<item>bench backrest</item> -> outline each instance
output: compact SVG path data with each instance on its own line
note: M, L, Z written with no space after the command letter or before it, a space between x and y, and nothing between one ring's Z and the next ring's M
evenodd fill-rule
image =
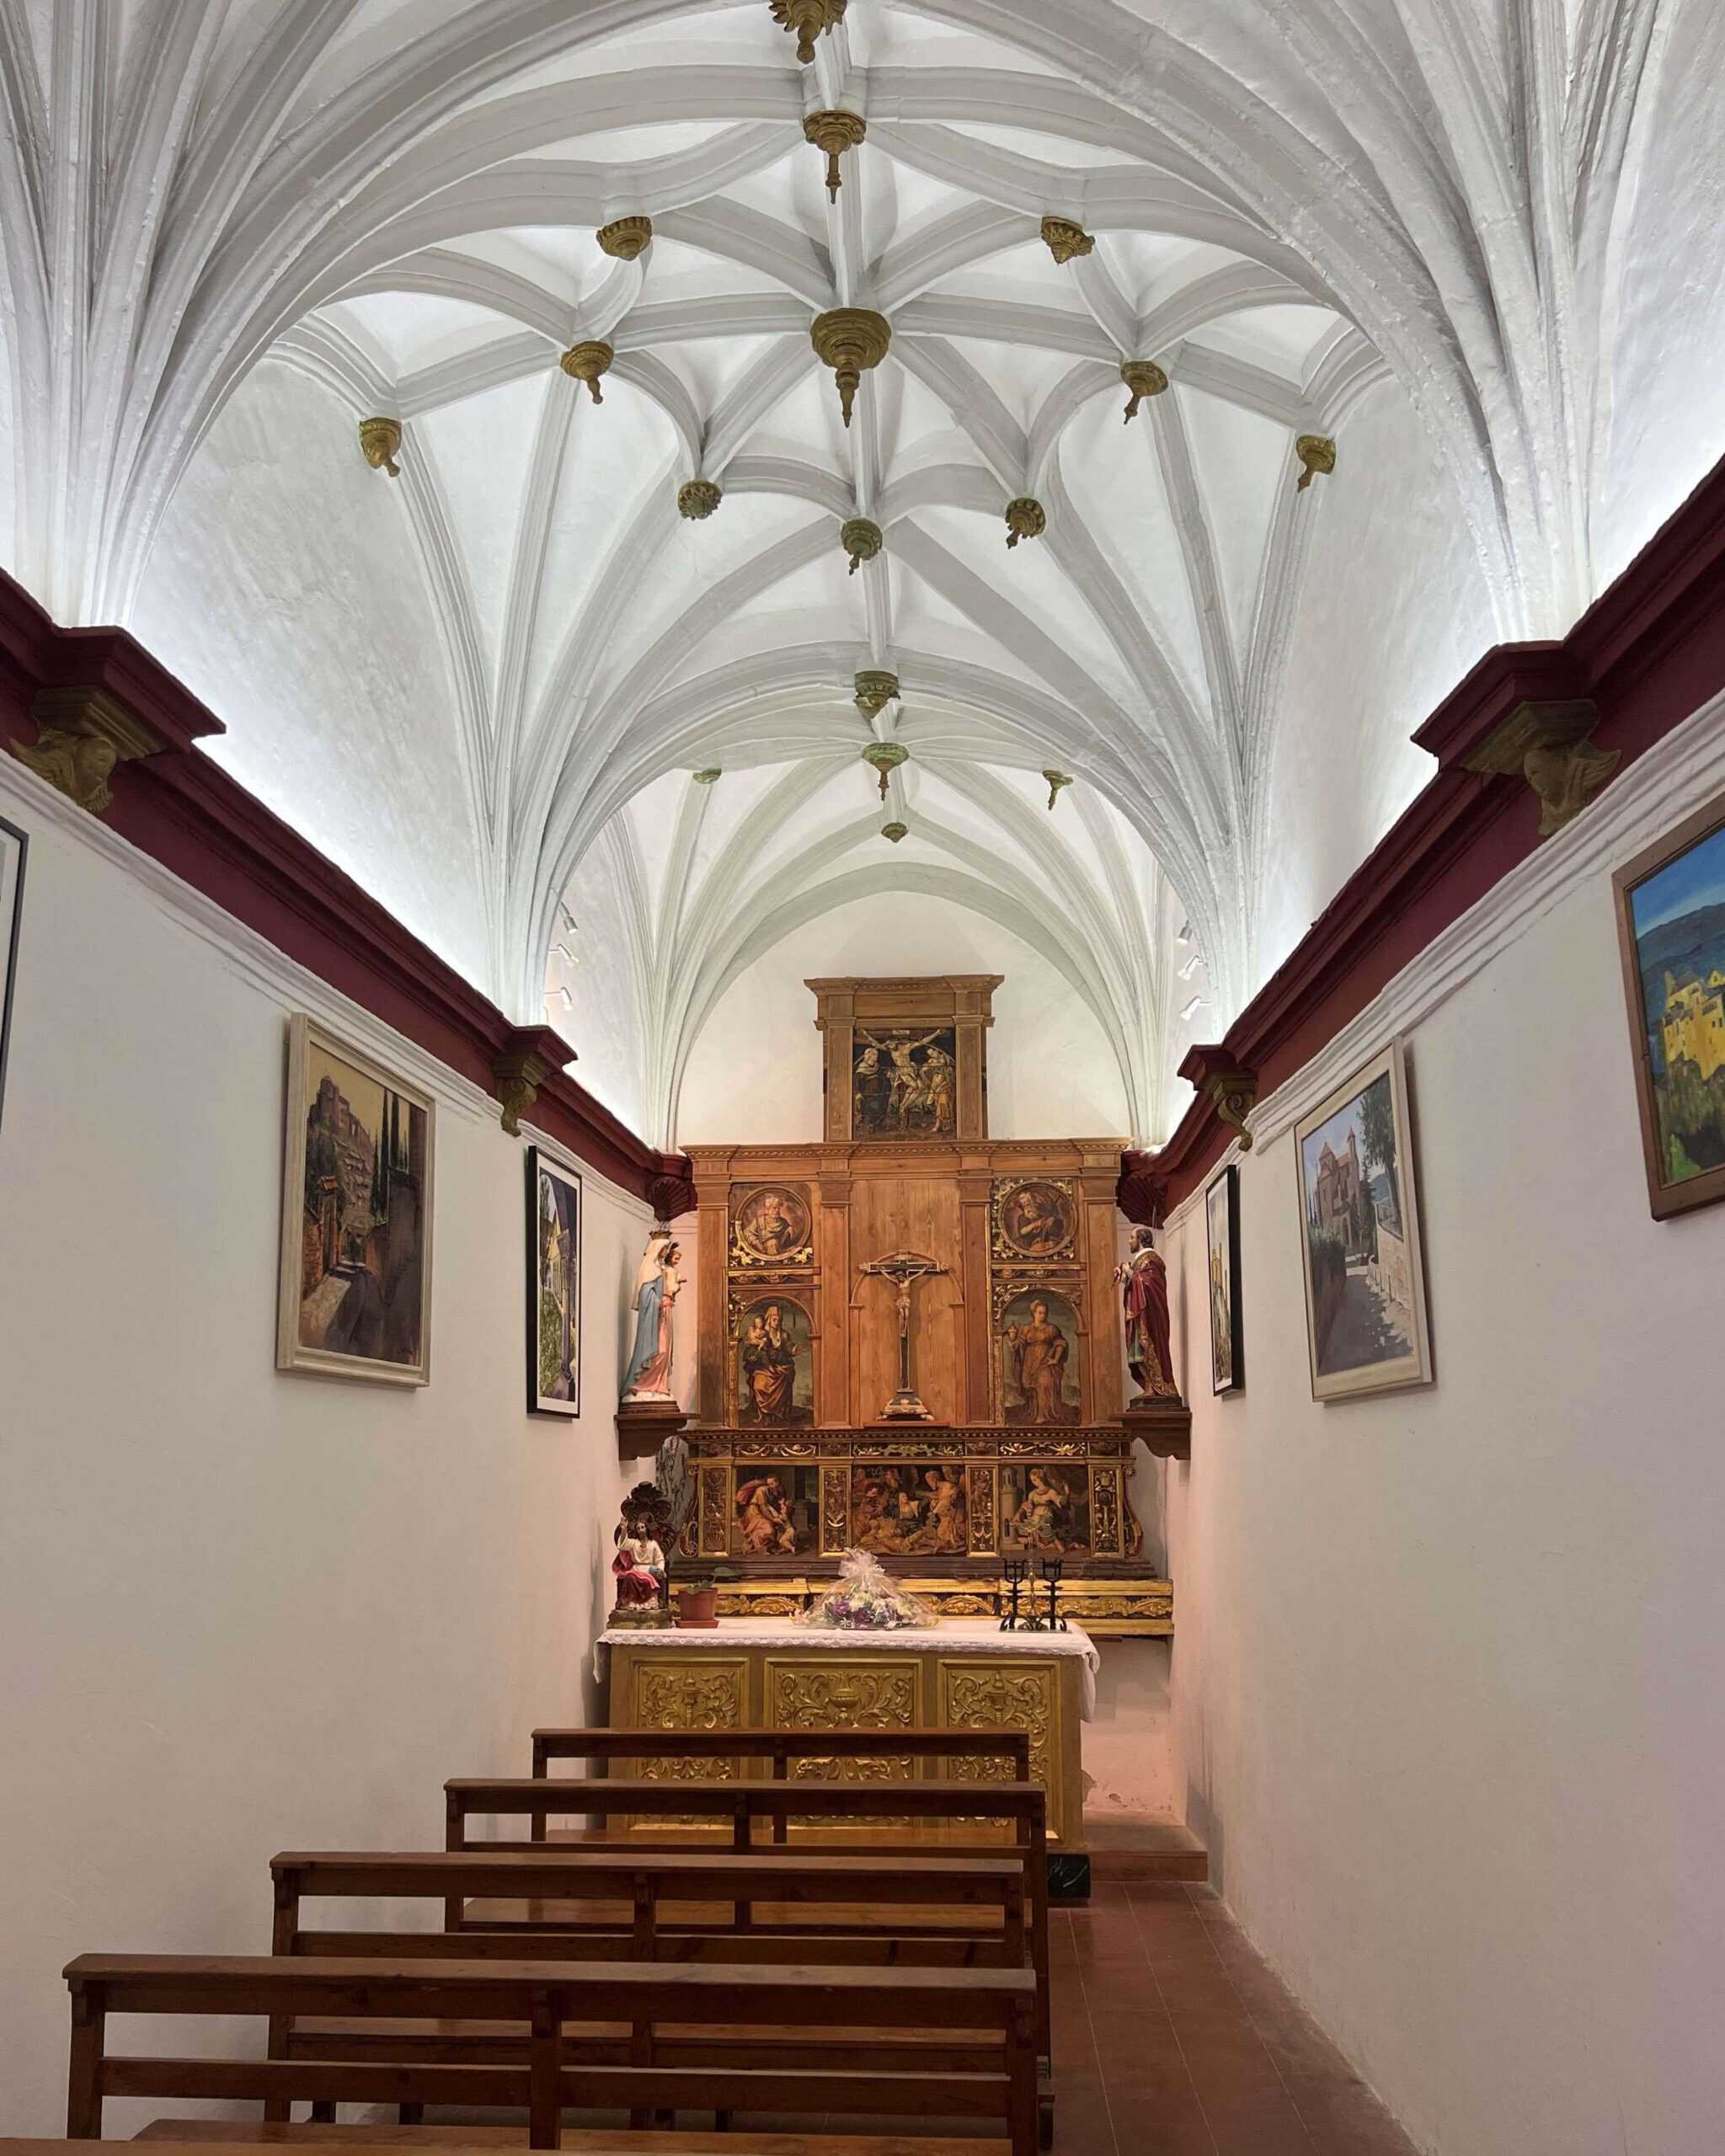
M920 2095L930 2114L960 2115L959 2104L1008 2120L1015 2156L1033 2156L1036 2136L1033 1978L1027 1969L945 1971L803 1966L788 1968L638 1962L387 1962L368 1958L84 1955L67 1967L72 2022L67 2132L73 2138L99 2138L106 2097L525 2105L532 2147L556 2148L562 2107L763 2108L768 2089L760 2076L737 2068L591 2066L574 2059L564 2024L595 2020L765 2031L780 2027L996 2031L1004 2040L1001 2073L959 2077L949 2093L932 2077ZM457 2020L519 2028L525 2063L486 2066L441 2062L114 2057L106 2049L106 2020L110 2014ZM815 2072L774 2077L773 2108L841 2111L874 2077Z
M727 1731L557 1727L536 1729L532 1734L532 1775L542 1780L553 1759L766 1759L772 1763L774 1779L785 1780L790 1762L812 1757L885 1758L1004 1760L1017 1780L1030 1779L1030 1737L1023 1729L918 1729L823 1732L775 1730Z
M979 1912L998 1919L998 1934L979 1935L973 1925L961 1935L990 1945L1008 1967L1025 1960L1026 1873L1019 1856L917 1858L789 1854L776 1849L744 1854L556 1848L541 1852L283 1852L272 1859L275 1955L366 1955L460 1958L553 1957L651 1959L700 1935L743 1960L765 1953L755 1904ZM305 1899L439 1900L457 1911L456 1924L441 1933L312 1929L304 1925L301 1904ZM763 1928L780 1931L786 1959L828 1959L820 1933L831 1930L836 1959L857 1958L836 1944L859 1929L793 1920ZM521 1903L524 1913L507 1924L477 1924L462 1913L469 1897ZM688 1918L688 1905L724 1909L724 1929ZM872 1924L868 1938L893 1938L890 1919ZM919 1938L940 1938L939 1929L926 1923L913 1927Z

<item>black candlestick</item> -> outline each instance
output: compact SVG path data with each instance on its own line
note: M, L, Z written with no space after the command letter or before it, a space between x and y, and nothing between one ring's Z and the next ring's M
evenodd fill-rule
M1043 1561L1042 1576L1048 1590L1048 1614L1045 1628L1050 1631L1066 1631L1069 1628L1067 1621L1058 1611L1058 1592L1063 1568L1063 1560L1046 1557Z
M1010 1601L1007 1614L1001 1617L1000 1630L1015 1630L1019 1628L1019 1606L1021 1592L1028 1568L1025 1560L1008 1558L1003 1561L1003 1568L1009 1589Z

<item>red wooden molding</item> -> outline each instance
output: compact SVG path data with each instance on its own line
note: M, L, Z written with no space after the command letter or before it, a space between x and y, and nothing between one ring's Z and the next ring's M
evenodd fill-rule
M1258 1077L1260 1097L1272 1092L1314 1057L1416 956L1537 846L1541 803L1520 777L1470 772L1465 762L1522 703L1591 699L1599 712L1592 741L1621 754L1619 773L1725 686L1725 463L1722 462L1562 640L1501 646L1487 652L1413 736L1438 759L1438 771L1228 1030L1220 1050ZM1123 1155L1121 1208L1135 1220L1152 1185L1162 1207L1174 1207L1199 1185L1234 1135L1202 1088L1166 1146L1155 1155Z
M113 774L114 802L104 821L284 953L489 1093L496 1090L498 1063L536 1046L566 1062L574 1052L539 1028L520 1028L365 891L195 745L224 730L220 721L124 630L61 630L14 580L0 573L0 741L35 742L34 702L43 689L99 688L123 704L163 743L163 751L124 763ZM690 1173L686 1158L650 1148L559 1067L541 1081L531 1115L539 1128L597 1171L644 1198L657 1181Z

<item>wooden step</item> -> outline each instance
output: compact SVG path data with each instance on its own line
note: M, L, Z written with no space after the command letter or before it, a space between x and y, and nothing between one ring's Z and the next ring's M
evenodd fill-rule
M1094 1881L1162 1881L1205 1883L1209 1877L1208 1850L1186 1825L1162 1815L1112 1812L1103 1816L1087 1814L1083 1826Z

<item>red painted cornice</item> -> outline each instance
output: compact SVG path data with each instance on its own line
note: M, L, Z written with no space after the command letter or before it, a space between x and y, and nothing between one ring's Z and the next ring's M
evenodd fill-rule
M31 708L43 690L99 689L121 705L162 743L161 751L122 763L113 774L114 803L104 819L111 827L280 950L470 1081L493 1092L498 1060L521 1046L522 1031L344 873L195 747L198 739L222 734L222 723L124 630L61 630L15 581L0 573L0 739L30 744L37 738ZM547 1077L530 1112L533 1123L599 1171L642 1197L676 1191L690 1174L686 1158L649 1147L563 1070Z
M1421 951L1536 847L1541 804L1522 779L1470 771L1465 762L1521 704L1591 700L1599 714L1589 737L1597 746L1620 752L1619 773L1725 686L1725 463L1720 464L1562 640L1498 646L1485 654L1412 737L1438 759L1438 771L1228 1030L1218 1049L1256 1075L1262 1097L1309 1063ZM1123 1155L1122 1205L1133 1218L1178 1204L1203 1182L1235 1134L1200 1094L1158 1154Z

